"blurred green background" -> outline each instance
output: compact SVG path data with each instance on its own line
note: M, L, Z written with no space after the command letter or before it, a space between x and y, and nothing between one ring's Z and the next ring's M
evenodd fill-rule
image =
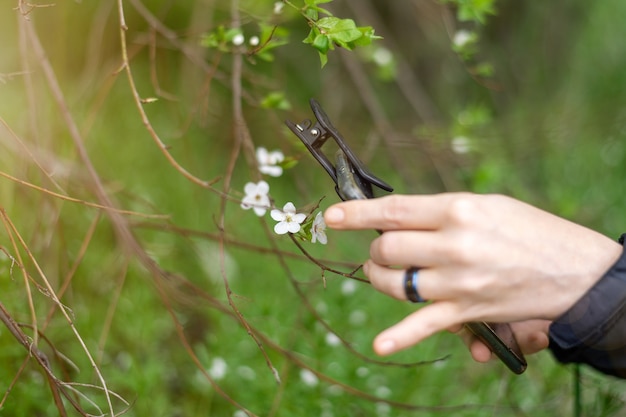
M70 402L92 415L168 416L484 416L625 415L623 383L583 368L575 381L572 369L556 364L547 352L530 357L527 373L513 377L500 363L476 364L454 335L440 334L414 348L381 361L370 349L376 334L415 308L386 298L359 281L346 278L366 257L374 232L328 233L328 246L300 243L313 262L287 237L273 234L273 220L239 208L245 183L261 179L254 165L254 147L278 149L299 162L278 178L266 178L276 207L290 201L303 210L319 203L322 210L337 200L331 181L282 123L311 117L307 99L315 96L360 157L400 193L431 193L462 190L506 193L615 237L625 231L626 50L623 46L626 3L618 1L521 2L500 0L484 24L458 19L455 6L434 1L337 0L325 5L334 15L374 27L383 39L364 49L332 51L323 70L316 51L301 42L310 30L305 19L289 7L276 14L274 1L131 1L31 3L5 2L0 13L0 202L4 227L0 235L1 300L5 324L15 319L24 335L47 357L57 381L51 381L6 326L0 326L0 416L82 415ZM236 25L247 40L278 24L272 42L286 41L262 56L254 45L225 42L211 49L205 40ZM127 51L134 88L123 65L119 4L123 5ZM477 38L471 57L458 43L459 30ZM70 397L60 406L53 397L63 391ZM63 316L51 293L56 293L67 314ZM91 203L128 211L120 212L94 207ZM120 397L105 395L102 382Z

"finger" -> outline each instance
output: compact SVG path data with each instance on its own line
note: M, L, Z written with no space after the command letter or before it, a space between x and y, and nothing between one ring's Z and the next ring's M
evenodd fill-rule
M410 315L395 325L380 333L375 339L373 345L375 352L380 355L388 355L399 351L405 349L418 343L438 332L451 327L463 321L462 314L454 304L446 302L437 302L425 306Z
M348 201L329 207L325 212L324 218L327 225L332 228L341 229L375 229L384 230L417 229L432 230L442 225L445 219L445 209L455 194L441 194L437 195L416 196L396 195L373 199Z
M549 344L549 337L548 339L549 327L551 322L547 320L530 320L525 322L512 323L511 325L516 337L517 341L521 348L524 354L532 354L547 348Z
M455 287L457 281L453 278L444 279L442 274L446 274L446 268L431 269L427 268L418 269L417 285L416 289L420 297L430 301L457 298L460 294L464 294L463 290ZM392 268L380 265L368 259L365 263L363 268L366 275L375 289L398 300L407 301L408 297L405 291L405 279L406 269Z
M452 328L452 332L459 336L463 342L468 348L473 359L478 362L485 363L492 359L493 355L489 347L482 342L470 331L463 325L460 324Z
M469 345L469 349L473 359L478 362L484 363L490 361L493 356L492 352L489 347L479 340L476 337L472 336Z
M424 231L390 231L386 232L372 241L370 248L370 257L379 264L384 265L410 265L422 267L429 267L439 265L447 265L460 261L459 256L457 254L455 241L451 239L444 233L436 233Z

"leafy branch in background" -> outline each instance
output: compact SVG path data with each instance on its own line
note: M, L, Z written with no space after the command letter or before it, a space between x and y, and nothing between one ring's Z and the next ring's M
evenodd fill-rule
M440 0L440 3L452 5L456 10L456 14L458 21L474 27L472 28L463 28L456 31L452 39L452 48L458 55L468 66L469 72L474 76L487 78L493 76L493 67L491 63L475 59L478 52L478 43L480 39L478 29L486 24L488 17L496 14L495 0Z
M304 6L299 8L288 0L282 0L287 4L299 10L302 15L307 21L311 29L308 35L303 42L311 45L318 51L322 67L325 66L328 60L328 52L338 47L344 48L348 50L352 50L357 47L370 45L373 40L382 38L376 35L374 29L370 26L357 26L354 20L350 19L344 19L336 17L328 10L319 6L321 4L328 3L333 0L304 0ZM320 13L327 16L320 17Z
M457 9L457 17L460 21L467 22L469 21L481 24L485 24L488 17L496 14L495 5L495 0L439 0L444 4L453 4Z
M312 46L318 51L322 67L328 62L328 52L338 47L350 50L371 44L373 40L382 39L382 37L375 35L375 30L370 26L358 26L353 19L336 17L328 10L319 6L320 4L329 3L334 0L304 0L303 6L299 6L288 0L275 3L272 18L280 15L285 4L294 9L305 18L311 29L308 35L303 42ZM247 38L240 27L227 28L222 25L211 32L204 35L201 41L202 46L216 49L222 52L242 51L243 47L249 57L255 56L265 61L273 61L272 50L287 43L289 33L287 29L281 26L267 22L259 21L259 33L248 37L248 45L245 44Z

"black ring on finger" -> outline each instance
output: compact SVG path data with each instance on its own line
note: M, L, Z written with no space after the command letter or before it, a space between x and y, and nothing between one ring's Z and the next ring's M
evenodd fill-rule
M415 267L411 267L405 271L404 280L404 290L408 300L414 303L421 303L426 301L419 293L418 289L419 273L419 268Z

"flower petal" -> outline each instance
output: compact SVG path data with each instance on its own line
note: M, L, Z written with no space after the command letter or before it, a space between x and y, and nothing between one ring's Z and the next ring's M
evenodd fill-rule
M269 155L267 149L263 147L259 147L256 151L256 157L259 164L262 165L268 164L269 160Z
M300 224L306 219L306 215L302 213L298 213L294 215L292 215L292 221L297 223Z
M272 219L276 221L282 222L284 221L286 217L284 213L281 211L277 209L273 209L270 213Z
M269 185L266 181L260 180L256 185L256 193L259 194L267 195L269 192Z
M291 233L297 233L300 229L301 227L299 223L292 222L288 222L287 225L288 231Z
M285 159L284 154L280 151L273 151L269 153L268 158L268 163L272 165L276 165L283 161Z
M267 209L266 207L255 206L253 209L256 215L260 217L261 217L266 213Z
M245 184L244 189L244 193L247 195L255 194L257 189L257 184L256 184L252 182L249 182Z
M293 203L291 202L289 202L285 204L283 208L283 212L288 213L296 213L296 209Z
M283 172L283 168L279 166L271 165L261 165L259 168L260 172L264 174L269 175L273 177L277 177L281 176Z
M274 226L274 229L275 233L280 234L286 234L289 230L289 223L281 221Z

